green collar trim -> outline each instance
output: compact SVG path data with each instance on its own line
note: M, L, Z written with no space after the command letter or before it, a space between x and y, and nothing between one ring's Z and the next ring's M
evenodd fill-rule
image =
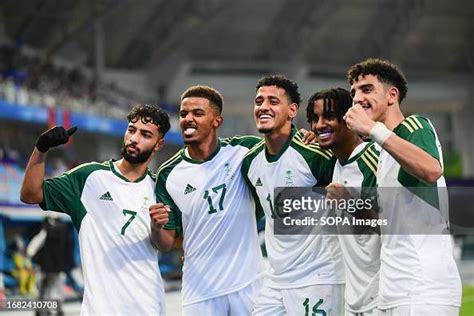
M265 144L265 154L266 160L270 163L278 161L279 157L280 158L290 145L293 138L296 134L299 131L295 128L296 127L292 125L292 128L291 133L283 146L277 154L273 155L272 156L269 152L268 154L267 146Z
M148 167L147 169L142 176L137 179L134 181L133 182L128 179L121 174L120 172L115 169L115 167L114 162L117 160L111 159L109 162L110 170L118 177L126 182L135 183L141 182L143 178L144 180L149 173Z
M199 160L191 158L192 157L187 156L185 151L186 147L183 147L180 152L181 157L186 161L193 164L201 164L211 160L217 155L221 148L221 141L222 140L218 139L217 146L213 153L203 160Z

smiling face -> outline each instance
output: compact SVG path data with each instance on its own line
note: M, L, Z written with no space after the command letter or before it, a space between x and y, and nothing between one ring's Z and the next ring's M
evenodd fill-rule
M179 121L182 132L183 139L185 144L199 144L204 142L210 138L216 137L217 129L222 123L222 117L208 99L201 97L187 97L182 100L180 110L180 119Z
M297 110L297 105L291 102L284 89L276 86L262 86L257 91L254 103L254 117L256 124L257 130L261 133L267 134L272 133L278 133L286 128L291 128L291 120L296 116Z
M376 121L385 122L388 107L398 101L398 92L397 88L386 85L379 81L376 75L368 75L362 76L361 74L351 87L351 94L353 98L353 104L359 104L363 107L367 114L372 120Z
M328 99L329 105L325 108L323 99L317 99L313 104L314 115L311 124L312 131L316 134L317 141L321 148L327 149L331 149L344 144L345 140L352 136L352 132L347 127L343 120L339 121L335 113L333 100Z
M152 155L154 153L160 149L164 143L164 141L159 131L159 127L151 122L145 123L139 118L135 121L130 121L126 132L124 136L124 140L121 152L124 159L130 163L135 164L143 163L148 161Z

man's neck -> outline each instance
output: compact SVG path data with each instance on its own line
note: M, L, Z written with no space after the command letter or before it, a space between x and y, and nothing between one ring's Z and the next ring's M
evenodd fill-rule
M132 182L136 181L138 179L143 176L143 175L146 171L149 163L149 160L143 163L141 163L133 164L129 162L122 158L118 161L117 162L117 167L122 175L127 179Z
M275 155L280 152L290 136L292 131L292 127L291 126L285 127L286 127L282 129L277 132L272 132L265 134L265 139L267 151L270 155Z
M340 162L344 162L348 160L353 152L357 146L364 142L363 141L358 135L354 134L351 137L345 141L339 146L330 149L332 150L334 154Z
M396 106L394 105L389 107L382 122L389 130L393 131L405 118L398 105Z
M188 144L187 147L189 155L192 159L197 160L203 161L205 160L214 153L218 146L218 141L217 136L210 138L209 141L206 141L202 143L196 144L198 143Z

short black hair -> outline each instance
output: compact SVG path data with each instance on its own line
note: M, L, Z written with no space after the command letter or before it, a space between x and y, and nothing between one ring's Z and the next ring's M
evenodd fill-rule
M407 85L407 81L405 77L401 71L392 63L386 60L378 59L374 58L370 58L366 60L356 64L350 67L347 73L347 79L349 84L351 85L358 80L359 76L373 75L378 77L379 81L388 84L395 86L399 92L399 97L398 102L401 104L407 94L408 89Z
M224 103L222 94L217 90L211 87L203 85L195 85L197 86L192 86L185 90L181 96L181 101L186 98L191 97L200 97L209 100L210 104L214 106L218 111L221 115Z
M145 124L152 122L154 124L158 126L159 130L163 138L170 128L169 116L166 112L162 110L159 106L146 104L145 105L139 104L135 104L127 116L127 120L134 123L138 121L139 119Z
M286 93L289 97L291 103L296 103L299 108L301 101L301 97L298 91L298 85L294 82L282 75L272 75L261 78L258 82L256 87L256 91L263 86L276 86L285 90Z
M310 124L312 123L315 117L314 112L314 102L321 99L324 103L323 112L325 113L329 112L333 112L337 118L341 122L345 114L352 105L352 98L350 92L345 89L338 87L319 91L313 94L309 99L306 111L306 115L307 119Z

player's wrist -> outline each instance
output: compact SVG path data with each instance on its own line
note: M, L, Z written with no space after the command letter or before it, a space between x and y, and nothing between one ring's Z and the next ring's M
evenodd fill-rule
M37 140L35 146L37 150L43 153L47 152L48 151L50 147L41 135Z
M382 147L383 145L388 138L393 134L393 132L387 128L384 124L380 122L376 122L374 126L371 129L369 133L369 137Z
M152 221L151 226L151 230L154 231L158 231L162 229L163 225L155 223L156 222Z

